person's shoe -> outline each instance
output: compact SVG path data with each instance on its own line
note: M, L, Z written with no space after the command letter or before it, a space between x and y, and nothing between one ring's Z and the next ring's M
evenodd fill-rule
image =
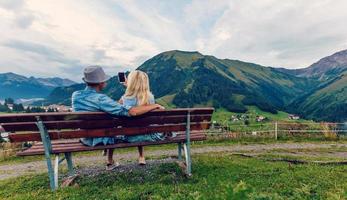
M146 165L146 162L144 157L140 157L138 161L138 164L141 165Z
M121 165L117 162L116 162L112 164L110 163L109 162L106 166L106 170L108 171L111 171L120 166Z

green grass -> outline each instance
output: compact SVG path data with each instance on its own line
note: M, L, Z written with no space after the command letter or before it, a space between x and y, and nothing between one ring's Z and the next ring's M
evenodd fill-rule
M347 166L321 166L313 164L297 165L289 165L285 162L270 162L255 158L248 158L220 153L216 154L198 155L193 156L193 177L187 178L183 175L181 170L175 163L168 163L155 165L146 172L139 167L135 170L118 173L102 173L94 177L83 176L77 179L77 185L61 189L54 193L50 192L48 188L48 179L46 174L27 176L0 182L0 199L7 199L342 199L347 198Z
M347 144L347 140L342 140L342 139L335 141L330 141L323 138L293 138L289 139L285 138L282 141L280 137L279 140L275 140L272 138L240 138L228 139L222 138L218 139L213 137L208 139L208 140L196 142L192 142L192 148L201 148L209 146L219 146L244 145L261 144L284 143L290 143L305 142L321 144L324 143L332 144L335 142L338 144ZM4 165L22 163L45 160L43 155L39 156L16 156L14 155L1 160L0 161L0 165ZM173 150L177 149L177 144L165 144L167 145L149 146L145 147L145 151L166 150ZM84 152L73 153L73 157L84 156L92 156L101 155L101 151L90 151ZM137 152L136 147L130 147L132 148L117 149L115 153L122 153ZM333 151L344 151L344 148L331 148Z
M245 114L249 116L250 117L250 121L251 123L255 123L255 119L257 115L260 115L265 117L270 121L281 121L300 122L307 122L307 120L299 119L301 120L289 120L288 117L288 113L282 111L278 111L278 113L274 114L267 112L262 111L262 110L255 106L246 106L248 110L246 113L240 113L230 112L224 109L219 109L214 112L212 120L222 123L226 121L229 121L231 116L234 115L240 115ZM237 124L237 123L238 122L234 123Z

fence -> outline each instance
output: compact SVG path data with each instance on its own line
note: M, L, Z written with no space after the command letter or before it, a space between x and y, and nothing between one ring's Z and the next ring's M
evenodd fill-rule
M212 126L209 132L210 136L237 138L260 138L258 137L267 138L281 139L288 138L319 138L330 139L347 138L347 123L326 123L304 122L274 122L270 123L259 123L246 125L242 124L232 124L220 125L216 124Z
M347 123L331 123L297 122L293 123L283 122L273 122L271 123L258 123L246 125L242 124L227 124L223 125L213 124L208 131L208 136L215 138L241 139L250 138L258 139L260 138L283 139L317 138L325 140L336 139L343 139L347 138ZM5 143L0 143L0 161L14 154L20 149L22 144L14 144L3 142ZM6 138L8 133L2 133L1 135Z

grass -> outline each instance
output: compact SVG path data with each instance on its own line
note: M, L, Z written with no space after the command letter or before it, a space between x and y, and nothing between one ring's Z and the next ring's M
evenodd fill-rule
M262 111L262 110L255 106L246 106L248 110L246 113L240 113L230 112L224 109L218 109L214 112L213 116L213 120L222 123L226 121L229 121L232 115L240 115L245 114L250 117L250 123L256 123L255 120L256 116L260 115L266 117L270 122L273 121L281 121L300 122L311 122L313 121L302 120L304 119L294 120L289 120L288 117L288 113L282 111L278 111L278 113L274 114L267 112ZM233 122L236 123L237 125L237 122Z
M84 176L77 179L77 185L60 189L54 193L50 192L48 188L48 179L46 174L18 178L0 182L0 199L7 199L342 199L347 198L347 172L347 166L321 166L313 164L297 165L290 165L285 162L270 162L257 158L248 158L227 154L213 154L197 155L193 156L193 177L187 178L183 175L181 170L175 163L167 163L155 165L146 172L139 167L134 170L117 173L110 173L104 172L94 177Z
M336 143L341 144L347 144L347 140L342 140L342 139L335 141L330 141L323 138L291 138L289 139L287 138L275 140L272 138L256 138L258 137L250 138L239 138L227 139L223 138L217 139L219 138L212 137L205 141L193 142L192 144L192 148L202 148L208 146L218 146L241 145L261 144L284 143L292 143L305 142L321 144L324 143L332 144L336 142ZM39 161L44 160L44 156L17 156L13 155L4 159L0 159L0 165L6 165L10 164L23 163L35 161ZM177 144L165 144L167 145L151 146L144 147L146 151L152 151L164 149L169 150L177 149ZM102 151L89 151L83 152L73 153L73 157L77 156L91 156L100 155ZM137 152L136 146L129 148L117 149L115 153ZM334 151L344 151L344 148L333 148Z
M228 139L222 138L218 139L214 138L210 138L206 141L192 142L192 148L202 148L208 146L218 146L241 145L261 144L284 143L295 143L299 142L320 143L318 144L326 143L330 144L336 142L339 144L347 144L347 140L328 141L323 138L298 138L294 139L275 140L272 138L240 138ZM44 156L17 156L13 155L4 159L0 159L0 165L6 165L10 164L23 163L35 161L39 161L44 160ZM152 151L164 149L169 150L177 149L177 144L168 144L164 145L154 146L149 146L145 147L145 151ZM91 156L100 155L102 151L89 151L83 152L73 153L73 156ZM137 151L136 147L130 147L132 148L117 149L116 152L117 153L138 152ZM335 151L342 151L345 149L337 148L336 147Z

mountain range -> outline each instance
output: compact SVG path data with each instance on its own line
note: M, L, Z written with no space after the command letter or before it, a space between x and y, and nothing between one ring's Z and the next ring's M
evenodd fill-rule
M307 118L311 119L329 121L347 121L347 50L344 50L327 57L323 58L317 62L306 68L298 70L292 70L297 75L295 76L311 78L319 80L318 84L315 86L314 90L308 91L304 94L294 99L290 105L291 111L298 113Z
M13 73L0 73L0 99L4 99L10 97L16 99L46 98L56 87L63 87L70 86L76 83L68 79L56 78L58 77L52 78L43 78L27 77Z
M191 52L174 50L161 53L146 61L136 69L147 72L150 78L151 89L159 102L167 105L181 107L206 106L213 106L217 108L223 108L235 112L246 112L248 105L253 105L267 112L275 113L279 110L297 114L309 119L332 121L347 121L347 50L338 52L330 56L323 58L310 66L302 69L288 69L267 67L237 60L225 59L219 59L213 56L205 55L198 52ZM43 103L56 103L71 104L70 99L72 92L85 88L85 84L77 84L66 87L59 87L54 89ZM118 100L124 92L124 87L118 83L117 78L113 76L104 92Z

